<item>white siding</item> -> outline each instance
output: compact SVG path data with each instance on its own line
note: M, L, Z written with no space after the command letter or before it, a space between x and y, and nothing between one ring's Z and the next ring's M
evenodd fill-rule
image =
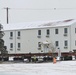
M5 34L3 38L5 42L5 44L4 42L5 46L7 46L8 53L11 54L15 53L16 52L15 47L15 31L6 31L4 32ZM10 50L11 48L10 47L10 43L13 43L13 47L12 50ZM11 39L10 35L10 32L13 32L13 37Z
M75 27L76 29L76 23L72 25L71 26L71 48L72 52L74 50L76 50L75 42L76 38Z
M55 47L55 41L59 41L59 47L62 53L63 52L69 52L71 50L70 47L71 49L70 45L71 47L70 43L70 39L74 39L72 38L70 38L70 26L65 26L67 27L58 27L50 28L46 28L40 29L42 28L36 29L22 30L20 30L16 31L18 30L13 31L14 35L13 34L13 39L10 39L10 35L9 37L11 31L5 31L5 37L4 35L5 44L7 47L7 51L8 49L9 53L31 53L29 52L34 53L40 53L42 49L43 53L44 51L44 49L43 46L41 50L38 50L38 42L42 42L47 41L54 44ZM68 32L67 36L64 36L64 28L68 28ZM64 41L67 40L68 42L68 46L65 50L64 45ZM46 30L49 29L50 30L50 34L49 37L46 37ZM10 50L10 43L13 43L14 45L13 51ZM38 30L41 30L41 38L38 38ZM21 47L19 51L18 49L18 43L22 44L21 45ZM58 34L55 34L55 29L57 28L59 32ZM18 36L18 31L20 31L21 36L20 37L19 39ZM48 50L45 51L46 52L48 52ZM57 51L57 48L56 49Z

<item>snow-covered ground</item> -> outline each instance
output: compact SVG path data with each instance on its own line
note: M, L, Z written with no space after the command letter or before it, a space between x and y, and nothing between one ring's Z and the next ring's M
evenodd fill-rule
M22 75L76 75L76 61L60 61L55 64L51 63L53 62L45 63L20 63L6 64L0 64L0 75L17 75L15 74Z

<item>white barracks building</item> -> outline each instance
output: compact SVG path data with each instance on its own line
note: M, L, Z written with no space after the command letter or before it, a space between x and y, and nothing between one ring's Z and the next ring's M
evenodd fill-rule
M58 52L59 49L62 53L67 52L73 51L72 52L74 51L72 50L76 50L76 20L72 19L68 19L70 20L56 21L48 21L42 22L44 21L40 22L28 22L21 24L11 24L3 25L4 30L5 34L3 38L5 40L5 44L7 47L8 53L11 54L20 54L35 53L47 53L52 51L53 50L55 51L53 52Z

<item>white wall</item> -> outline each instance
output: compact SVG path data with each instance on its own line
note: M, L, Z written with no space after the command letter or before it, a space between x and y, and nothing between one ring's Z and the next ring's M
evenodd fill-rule
M75 39L76 41L76 33L75 32L76 24L75 22L72 26L71 24L71 50L76 50Z
M8 31L3 32L5 33L4 37L3 38L5 42L5 44L4 42L5 46L7 46L8 53L13 54L11 53L15 53L15 31L13 31L13 35L14 35L12 39L10 39L11 37L10 36L10 32ZM13 47L14 47L11 51L10 48L10 43L13 43Z
M62 52L66 52L70 51L70 31L69 26L66 26L62 27L57 27L58 31L59 29L59 34L55 34L55 29L57 28L52 28L51 31L51 38L53 43L55 44L55 41L59 41L59 47L61 51ZM64 41L67 40L68 42L68 48L66 50L64 47ZM68 28L68 32L67 36L64 36L64 28ZM58 49L57 48L57 50L58 50Z
M8 49L9 53L31 53L29 52L34 53L40 53L42 49L43 51L44 53L44 49L43 46L41 50L38 50L38 42L42 42L47 41L54 44L55 46L55 41L59 41L59 47L62 53L63 52L68 52L72 50L70 49L75 48L75 45L74 47L72 42L72 48L71 47L71 42L73 41L74 43L74 40L71 40L72 39L76 39L74 37L70 38L71 35L70 34L70 26L65 26L67 27L63 26L65 27L59 27L53 28L55 27L51 28L41 28L41 33L41 38L36 37L38 36L38 30L40 30L40 29L33 29L23 30L19 30L13 31L14 33L13 39L9 39L10 37L9 38L10 32L11 31L5 31L5 37L4 35L5 44L7 47L7 51ZM66 49L64 49L64 41L67 40L68 40L68 48ZM68 28L68 32L67 36L64 36L64 28ZM49 29L50 29L50 36L48 37L46 37L46 30ZM13 43L14 45L13 51L10 51L10 43ZM21 33L20 39L17 39L17 32L20 31ZM20 50L16 50L18 49L17 44L20 43L21 43L21 47ZM56 28L59 29L59 34L55 34L55 30ZM74 33L74 29L73 29L74 27L71 29L71 31L72 29ZM70 39L71 41L70 43ZM48 52L47 50L46 52Z

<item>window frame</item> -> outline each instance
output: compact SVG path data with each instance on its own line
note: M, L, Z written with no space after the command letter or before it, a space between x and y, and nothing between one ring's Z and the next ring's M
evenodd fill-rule
M10 32L10 37L13 37L13 32Z
M75 34L76 32L76 27L75 29Z
M76 45L76 39L75 41L75 47Z
M64 46L68 46L68 41L66 39L64 42Z
M38 42L38 48L41 48L41 42Z
M13 48L13 43L10 43L10 48Z
M59 45L59 41L55 41L55 46L58 47Z
M21 43L18 43L18 46L16 47L21 48Z
M48 35L50 35L50 30L48 28L46 31L47 36Z
M58 34L59 33L59 29L55 29L55 34Z
M17 34L18 34L18 38L19 37L21 36L21 32L19 30Z
M38 35L41 35L41 30L38 30Z
M68 33L68 28L64 28L64 33Z

